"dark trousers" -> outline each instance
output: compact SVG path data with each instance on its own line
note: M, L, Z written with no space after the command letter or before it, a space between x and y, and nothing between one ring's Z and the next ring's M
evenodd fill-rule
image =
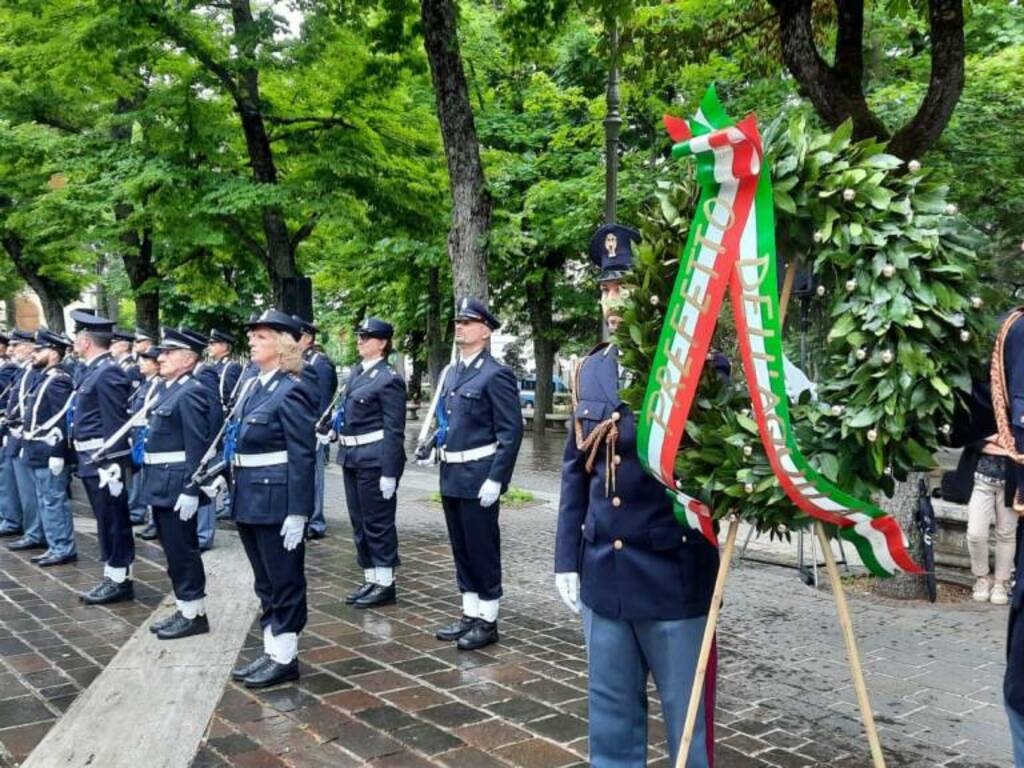
M347 504L359 566L364 569L376 566L391 567L399 565L397 533L395 523L397 503L397 492L388 501L383 498L379 486L381 474L380 468L347 468L343 469Z
M260 619L261 627L271 626L274 635L285 633L299 633L307 622L307 599L304 566L305 544L301 543L291 552L284 549L279 523L269 525L238 522L237 529L254 573L254 589L261 603L262 613Z
M130 566L134 562L135 552L134 540L130 523L126 487L117 498L111 496L108 488L99 488L99 477L81 477L89 501L97 521L100 550L100 560L112 567L123 568Z
M480 600L493 600L502 596L499 514L500 501L487 508L481 507L478 499L467 499L442 496L442 504L455 563L459 592L478 593Z
M184 601L196 600L205 597L205 573L199 549L197 526L199 515L194 515L190 520L183 522L178 512L169 507L153 506L153 518L167 561L167 571L171 580L175 598Z

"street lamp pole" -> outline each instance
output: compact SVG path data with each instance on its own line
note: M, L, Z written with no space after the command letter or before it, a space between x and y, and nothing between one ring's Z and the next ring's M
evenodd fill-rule
M617 198L618 144L622 120L619 111L619 30L616 16L612 15L609 21L610 58L606 97L606 116L604 123L606 138L606 181L605 204L605 224L616 224Z

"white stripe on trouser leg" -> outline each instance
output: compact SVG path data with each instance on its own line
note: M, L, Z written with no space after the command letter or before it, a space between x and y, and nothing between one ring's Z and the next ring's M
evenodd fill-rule
M199 616L205 615L205 598L201 598L194 600L176 600L178 609L186 619L193 619Z
M478 593L467 592L462 594L462 600L463 614L468 617L473 618L479 617L478 616L480 602Z
M381 586L387 587L392 585L394 582L394 569L391 567L377 567L374 569L375 573L375 583Z
M365 568L364 571L364 583L376 583L375 581L376 575L375 577L376 568Z
M104 576L119 584L127 580L129 575L129 571L127 567L116 568L108 565L104 565Z
M494 623L498 617L499 609L499 600L479 600L479 606L478 617L488 622Z
M296 658L298 650L298 637L297 633L283 633L278 635L272 635L271 642L272 648L270 654L271 658L276 662L280 664L288 664Z

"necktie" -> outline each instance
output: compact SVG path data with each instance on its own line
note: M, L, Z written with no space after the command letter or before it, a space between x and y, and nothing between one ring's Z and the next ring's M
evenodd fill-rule
M457 364L456 371L457 377L462 375L466 367L464 362L460 359Z

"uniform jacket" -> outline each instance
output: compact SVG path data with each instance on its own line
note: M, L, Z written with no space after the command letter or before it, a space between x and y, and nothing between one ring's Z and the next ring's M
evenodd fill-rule
M287 452L287 462L271 466L250 468L234 467L233 518L239 522L254 524L279 524L289 515L312 516L315 488L315 453L316 443L314 425L318 415L312 392L294 375L279 371L264 385L253 384L240 408L236 455L259 454L283 451Z
M1017 451L1024 452L1024 319L1020 319L1009 329L1004 346L1004 362L1006 374L1008 405L1010 409L1010 421ZM1014 463L1018 488L1024 488L1024 465Z
M405 463L406 386L403 380L391 365L384 360L377 362L369 371L363 371L362 364L354 367L346 383L341 405L342 421L339 434L348 436L368 434L380 430L384 432L383 440L367 445L347 447L340 444L336 463L349 468L380 468L384 477L401 478Z
M226 413L240 389L238 385L242 372L242 366L238 362L225 358L209 366L217 375L217 391L222 409Z
M71 396L73 388L71 378L60 366L54 366L41 375L26 398L24 416L24 437L20 454L30 467L37 468L46 467L50 458L66 459L68 454L67 445L66 421L63 415L58 416ZM41 428L56 417L56 421L48 431ZM33 439L29 437L42 438L51 435L51 440Z
M5 437L3 454L4 458L19 457L22 443L21 436L23 430L26 412L25 406L29 393L42 376L40 371L32 367L30 363L26 363L15 372L11 387L7 395L6 408L7 430Z
M145 378L134 356L127 355L118 361L115 361L125 372L128 378L130 389L133 391L139 387L144 382Z
M21 367L14 360L4 359L0 365L0 415L4 415L4 412L9 399L9 395L13 388L14 382L17 377ZM6 436L9 432L5 423L0 429L0 436Z
M333 363L325 354L309 349L303 355L306 368L312 370L312 375L308 370L304 372L304 377L315 390L317 398L318 417L326 412L330 406L338 386L337 374Z
M477 498L484 481L490 479L500 483L504 492L508 488L523 435L523 423L516 380L512 371L495 360L487 350L483 350L460 375L455 364L450 367L443 382L438 408L444 408L448 423L445 447L447 451L463 451L497 443L497 453L481 460L457 464L442 462L440 473L441 495L457 498Z
M163 386L163 382L157 374L145 380L142 384L132 392L129 398L129 417L135 417L144 407L148 398L153 405L159 394L159 389ZM149 429L148 422L136 426L132 429L130 438L134 456L139 452L136 448L140 441L144 441Z
M564 453L556 541L555 572L579 572L582 601L599 615L622 620L677 620L707 614L718 564L718 552L700 533L682 528L674 517L672 503L662 486L644 471L637 455L635 415L618 395L618 353L614 345L602 344L583 360L577 378L575 419L579 420L584 440L597 425L619 413L615 488L606 495L606 455L603 447L599 450L593 474L586 472L587 456L577 448L575 429L571 429Z
M191 481L212 438L209 429L210 421L208 411L211 406L208 393L196 378L186 375L171 383L165 384L149 412L145 450L146 454L185 452L184 460L157 464L145 463L142 470L141 500L143 504L164 507L173 507L180 494L199 496L201 491Z
M203 391L208 403L206 411L208 419L209 431L211 440L221 428L225 417L225 412L222 406L219 393L220 377L215 365L204 363L200 363L196 368L193 374L193 378L197 379L203 387Z
M128 400L131 390L127 373L111 359L109 353L96 357L90 364L83 367L75 397L72 439L78 442L96 439L107 440L124 425L128 417ZM106 453L102 465L117 459L124 460L130 451L127 433ZM82 477L91 477L97 475L97 467L89 460L92 450L78 455L78 474Z

